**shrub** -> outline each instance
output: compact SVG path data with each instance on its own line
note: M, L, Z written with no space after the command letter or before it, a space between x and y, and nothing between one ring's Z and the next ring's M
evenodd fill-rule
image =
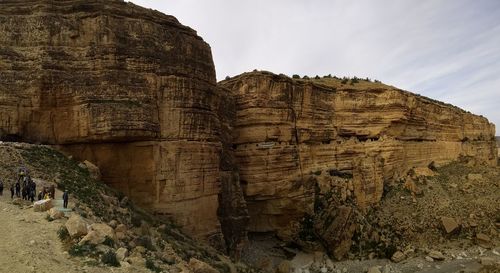
M300 79L300 75L296 74L295 74L291 77L294 79Z
M135 240L135 243L140 246L142 246L151 251L155 251L156 249L156 248L153 243L150 237L148 236L141 236Z
M73 244L68 251L68 253L72 256L87 256L90 254L95 253L95 247L92 245L85 244L83 245Z
M119 267L120 265L120 263L116 257L116 253L114 251L110 250L109 251L103 254L101 258L101 262L107 265L115 267Z
M69 233L65 226L62 226L58 229L57 234L58 236L61 241L64 241L70 238Z
M111 247L114 247L114 240L108 236L105 236L105 240L104 240L103 244Z
M353 77L351 80L351 84L358 83L359 81L360 80L356 77Z
M315 79L319 79L321 78L317 75L316 74Z
M48 222L50 222L54 221L54 220L48 213L45 218Z
M348 81L350 81L346 78L342 78L344 79L340 82L343 84L347 84Z
M229 80L230 78L231 77L227 76L226 75L225 80Z
M145 263L146 267L147 268L152 271L157 273L161 272L161 268L157 267L154 262L154 261L149 258L147 258Z

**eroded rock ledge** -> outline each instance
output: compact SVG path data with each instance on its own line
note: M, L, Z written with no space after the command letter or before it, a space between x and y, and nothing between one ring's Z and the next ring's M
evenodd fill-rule
M117 0L15 1L0 2L0 134L3 139L56 145L80 160L90 160L101 168L103 180L132 198L135 202L159 215L175 218L189 234L221 245L221 231L217 213L220 186L229 175L222 177L219 169L223 144L220 115L225 115L225 94L216 85L215 71L210 48L191 28L182 25L173 17ZM229 166L224 171L233 171Z
M314 224L334 255L341 256L349 247L357 213L379 202L385 185L406 174L412 167L443 163L465 155L489 164L496 164L494 126L485 119L448 105L387 86L363 81L355 84L343 84L339 79L298 80L263 72L248 73L217 84L210 47L190 28L182 25L173 17L117 0L102 1L64 0L22 1L0 1L0 139L54 145L82 160L88 160L99 166L105 182L123 192L141 206L161 216L174 218L188 234L208 241L237 257L250 221L250 230L258 232L276 231L283 239L296 237L303 216L320 211L323 218L336 221Z
M341 79L331 78L300 80L265 72L251 72L221 82L220 85L235 92L236 116L233 145L242 185L250 214L250 232L276 232L283 238L292 238L304 225L304 215L318 214L326 223L313 223L315 232L325 239L327 246L335 256L342 257L350 247L350 239L355 229L355 208L361 211L380 202L385 185L404 177L411 168L444 163L463 157L473 157L477 160L492 165L496 164L494 126L485 118L468 113L458 108L385 85L366 81L343 84Z

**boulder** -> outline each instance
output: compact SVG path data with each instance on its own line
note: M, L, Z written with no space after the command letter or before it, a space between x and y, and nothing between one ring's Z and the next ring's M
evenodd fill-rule
M430 257L434 260L436 260L440 261L445 260L446 257L439 251L433 250L429 252L428 255Z
M89 172L91 177L96 180L101 180L101 174L100 170L96 165L91 162L87 160L86 159L83 163L85 167Z
M116 240L116 237L114 229L108 225L103 223L93 223L89 228L89 230L93 230L98 232L99 233L103 235L101 236L112 238L110 239Z
M482 247L486 248L490 248L492 246L491 242L491 238L487 235L483 233L478 233L476 236L476 244L477 244Z
M479 233L476 235L476 239L481 242L485 243L489 243L491 240L491 238L487 235L483 233Z
M285 260L280 263L276 270L276 273L290 273L291 271L291 265L289 261Z
M441 224L446 233L449 234L459 229L459 225L455 219L450 217L441 217Z
M116 232L115 235L117 240L122 240L126 238L126 234L122 232Z
M100 223L94 223L88 227L88 234L80 240L79 245L88 244L96 245L104 243L106 240L106 238L109 238L116 242L116 237L113 228L112 228L106 224Z
M400 251L396 251L392 256L391 259L393 262L398 263L402 261L406 258L404 254Z
M195 258L191 258L189 262L189 266L193 273L219 273L218 271L211 266L206 263Z
M33 207L35 212L43 212L48 210L52 208L53 206L52 201L51 199L47 199L45 200L41 200L34 202Z
M137 255L133 255L135 256L131 256L127 258L126 257L126 262L127 262L135 266L144 267L146 265L146 261L144 257Z
M370 267L367 272L370 273L381 273L379 266L372 266L374 267Z
M60 219L64 217L64 213L61 211L60 211L56 208L51 208L48 212L48 214L52 219L57 220L55 219Z
M97 231L93 230L91 230L80 240L79 245L89 244L92 245L97 245L102 244L105 240L105 236Z
M73 238L75 238L83 236L87 234L88 233L87 229L87 225L86 221L79 215L77 214L72 214L71 216L65 224L66 229L67 228L69 235Z
M117 227L118 223L116 220L111 220L108 224L110 227L115 228Z
M121 247L123 248L119 248L116 252L116 256L119 261L123 261L128 255L129 254L128 249Z
M127 231L127 227L123 224L118 224L115 229L115 232L118 233L118 232L125 233Z

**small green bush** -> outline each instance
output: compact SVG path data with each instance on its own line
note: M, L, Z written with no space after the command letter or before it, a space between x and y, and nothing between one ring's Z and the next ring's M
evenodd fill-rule
M294 79L300 79L300 75L296 74L295 74L291 77Z
M58 236L61 241L64 241L70 238L69 233L65 226L62 226L58 229L57 234Z
M48 213L45 218L48 222L50 222L54 221L54 220Z
M68 253L72 256L87 256L90 254L94 254L95 252L95 248L93 245L89 245L85 244L83 245L73 244L68 251Z
M103 254L101 258L101 262L104 264L115 267L119 267L120 265L120 263L116 257L116 253L114 251L110 250L109 251Z
M149 258L147 258L145 263L146 267L147 268L152 271L157 273L161 272L161 268L157 267L154 262L154 261Z
M103 244L111 247L114 247L114 243L115 243L113 239L108 236L106 236L104 241Z

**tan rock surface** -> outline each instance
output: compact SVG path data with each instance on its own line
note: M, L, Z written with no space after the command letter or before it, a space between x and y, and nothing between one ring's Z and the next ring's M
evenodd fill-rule
M33 207L34 211L38 212L42 212L47 211L53 207L52 200L50 199L46 199L48 200L40 200L33 203Z
M459 225L455 219L451 217L441 217L441 224L443 227L446 233L451 233L458 229L459 227Z
M236 118L233 135L236 159L250 216L250 230L259 232L274 231L280 232L293 226L290 222L299 221L305 213L313 214L313 205L316 199L328 193L334 194L341 203L355 203L361 210L380 201L385 183L391 183L406 176L409 170L416 167L419 172L433 163L442 164L463 157L470 157L479 162L495 165L497 161L494 138L495 127L485 118L468 113L459 108L378 83L362 82L354 85L344 84L335 79L307 80L296 80L266 72L252 72L219 83L236 94ZM346 228L345 232L352 233L351 228ZM433 174L426 170L426 175Z
M69 235L73 238L75 238L86 235L88 231L87 228L87 224L85 220L79 215L73 213L65 224L65 226L68 231Z
M210 48L195 31L181 24L173 17L119 0L103 1L48 1L1 1L0 7L0 139L57 145L80 161L88 160L98 167L104 181L123 192L140 205L163 216L175 218L189 234L199 238L220 240L221 232L217 213L220 182L219 169L221 146L218 111L224 94L216 86L215 71Z

